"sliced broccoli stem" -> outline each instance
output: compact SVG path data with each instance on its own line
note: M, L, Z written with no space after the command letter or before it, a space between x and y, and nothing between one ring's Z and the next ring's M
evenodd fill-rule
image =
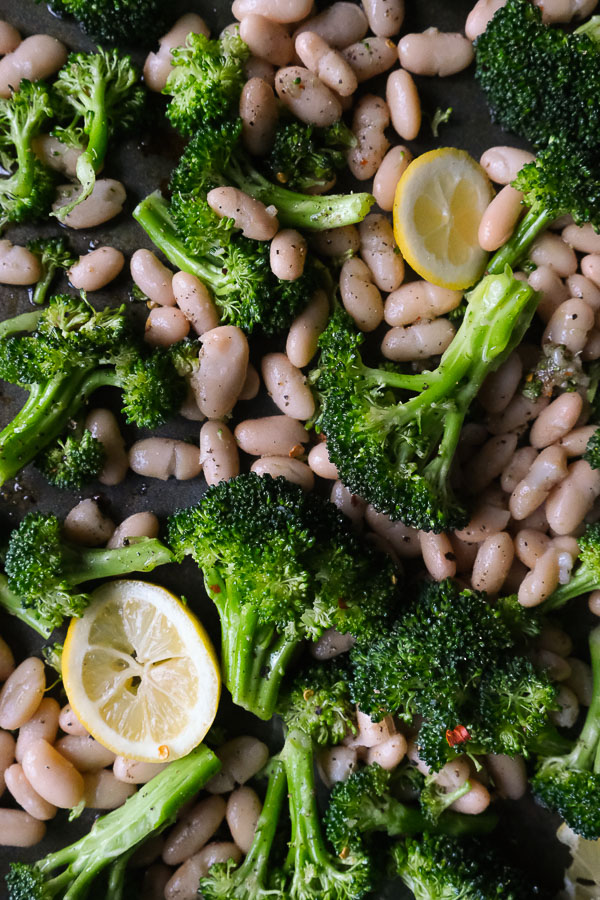
M287 790L287 780L284 765L278 760L273 760L263 807L255 829L253 843L242 865L236 873L235 880L239 885L247 880L250 886L255 885L267 885L271 875L269 862L273 844L278 831L280 817Z
M24 606L20 598L12 592L8 586L8 581L5 575L0 574L0 607L10 614L20 619L46 639L48 638L54 629L54 625L48 625L38 616L33 608L29 608Z
M561 608L570 600L597 589L598 587L598 577L583 564L567 584L561 585L541 604L540 609L544 614Z
M272 645L258 683L258 690L255 690L255 699L253 709L256 715L265 720L271 719L274 714L281 685L290 664L297 650L299 642L297 638L288 638L280 634L274 644Z
M26 332L34 332L38 325L40 319L43 314L41 309L36 311L28 312L8 319L0 323L0 339Z
M161 565L174 561L174 555L160 540L152 538L140 538L123 547L110 549L104 548L94 549L78 548L74 551L64 574L64 581L72 587L90 581L123 575L133 572L148 572Z
M48 291L53 280L57 268L56 264L48 264L43 267L43 273L41 278L36 284L31 298L33 303L37 305L41 305L45 302Z
M573 749L567 758L566 764L568 768L591 770L600 773L600 625L592 630L589 639L593 677L593 696L579 737Z
M555 219L560 215L560 211L552 210L542 210L532 207L521 221L513 235L492 258L487 269L488 274L501 274L507 266L512 268L522 261L534 241L543 230Z
M108 147L110 130L105 108L106 82L104 78L100 77L94 80L93 95L91 99L91 107L86 116L91 122L86 149L79 156L76 167L76 174L81 186L81 192L69 203L58 208L55 214L62 221L78 205L91 195L96 179L96 173L104 161Z

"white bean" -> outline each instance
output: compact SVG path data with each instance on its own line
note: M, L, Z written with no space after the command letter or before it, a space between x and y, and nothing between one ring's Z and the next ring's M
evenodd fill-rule
M420 33L405 34L398 44L398 54L401 66L409 72L419 75L444 77L455 74L468 67L473 60L474 54L471 42L460 33L453 33L441 32L435 27L431 27Z
M538 266L545 265L554 271L559 277L564 278L575 273L577 269L577 259L574 251L558 236L547 230L542 236L536 239L529 251L529 256L532 262Z
M589 707L593 699L593 674L590 665L574 657L569 657L567 661L571 669L571 673L565 684L573 691L581 705Z
M453 577L456 573L456 565L452 546L447 535L421 531L419 534L421 550L425 566L434 580L440 581L448 577Z
M556 625L549 622L545 622L540 633L535 642L537 647L549 650L564 658L569 657L573 649L573 643L571 638L563 629ZM574 556L578 555L578 549L576 541L570 537L564 538L553 539L553 546L559 549L562 542L569 542L573 541L575 548Z
M386 211L392 211L394 202L396 187L400 178L414 157L408 148L402 145L398 145L391 148L386 154L375 175L373 185L373 194L380 208Z
M313 72L300 66L291 66L279 70L276 75L275 82L275 90L282 103L302 122L320 127L330 126L340 119L342 111L341 104L335 93L328 88Z
M476 509L471 519L465 528L456 531L455 533L459 539L467 543L481 543L489 537L505 530L511 517L508 510L502 509L494 505L484 503Z
M233 840L243 853L248 853L252 845L258 821L262 808L262 804L254 789L243 786L236 789L229 797L227 802L226 819Z
M359 224L359 231L361 242L361 256L370 269L376 286L382 291L388 292L397 290L404 277L404 262L395 242L391 225L388 219L380 214L370 214Z
M12 52L18 47L22 40L21 36L17 29L8 22L4 20L0 20L0 55L5 55Z
M375 510L372 505L367 505L365 512L365 519L368 525L378 534L388 541L400 558L416 558L422 556L418 531L398 521L393 521L386 515Z
M556 701L558 703L559 709L550 712L550 718L553 723L560 728L571 728L577 720L579 713L579 703L576 695L571 689L563 684L561 684L558 690Z
M308 455L308 464L315 474L322 478L333 480L337 480L338 476L338 472L336 466L330 461L326 443L322 442L312 447Z
M589 610L592 614L596 616L600 616L600 590L595 590L590 593L588 597L588 606Z
M175 307L156 307L150 311L145 324L144 341L152 347L169 347L187 337L190 329L190 323L188 319L180 309Z
M391 328L384 337L381 347L383 355L388 359L398 362L419 360L443 354L450 344L455 334L455 327L449 320L442 318L431 321L425 321L404 327L400 326Z
M313 7L313 0L234 0L232 7L232 13L236 19L241 20L251 14L259 14L275 22L286 24L298 22L310 15Z
M359 250L360 242L358 230L354 225L348 225L322 231L311 235L311 245L317 254L330 258L344 258L355 253Z
M356 257L352 257L343 264L340 274L340 295L345 309L354 320L356 324L362 331L369 332L377 328L383 319L384 306L379 289L373 282L373 275L367 264Z
M127 546L135 539L141 537L154 538L158 537L159 527L159 523L157 517L151 512L141 512L132 515L123 520L114 532L107 544L108 549Z
M390 121L390 113L387 105L382 98L369 94L364 96L357 102L354 113L352 130L357 140L357 144L348 150L347 157L349 167L353 175L359 180L365 180L374 176L390 146L387 138L384 133Z
M46 829L44 823L34 818L24 811L9 809L0 809L0 846L29 847L38 843L45 837Z
M534 290L539 291L542 295L537 308L537 313L544 322L548 322L557 308L569 297L569 291L561 279L549 266L541 265L532 271L527 281Z
M102 484L110 486L118 484L123 481L129 467L129 463L124 440L120 432L117 420L112 412L106 409L95 409L90 412L85 421L85 428L102 444L106 455L103 468L99 476L99 480Z
M510 535L506 532L500 532L478 545L478 551L475 559L471 581L473 588L486 592L493 595L499 593L507 577L514 558L514 547Z
M522 430L532 420L536 418L549 403L549 399L542 395L533 401L518 392L500 413L491 416L488 423L488 429L493 434L498 434Z
M344 781L358 769L358 755L356 749L346 746L340 745L337 746L325 748L318 753L317 760L317 766L320 778L328 788L332 788L334 784Z
M594 283L596 286L600 286L600 254L590 254L582 258L581 263L581 270L584 276Z
M551 528L559 535L571 534L583 520L592 507L596 499L600 494L600 472L591 468L585 460L578 460L569 466L567 477L553 490L546 503L546 515Z
M310 645L310 652L312 657L318 660L323 661L334 658L346 652L355 644L356 640L351 634L347 633L343 634L332 628L325 630L319 639Z
M188 13L178 19L170 30L159 39L159 51L149 53L144 64L143 72L146 85L151 90L157 92L163 91L172 68L172 50L185 44L187 35L191 33L209 36L209 30L202 18L195 13Z
M478 552L478 544L469 544L457 538L455 534L450 534L450 539L455 559L457 572L459 574L471 572L474 563Z
M515 451L512 458L503 471L501 477L501 489L507 493L511 493L517 485L526 475L537 456L535 449L531 447L524 447Z
M195 332L200 335L215 328L219 325L219 315L208 289L195 275L180 271L173 275L171 285L174 299L178 306L190 323Z
M162 853L162 859L168 865L178 865L194 854L198 853L210 839L224 820L226 811L226 803L222 797L216 795L204 798L194 805L191 810L184 815L170 831L165 842Z
M81 775L70 762L45 740L39 739L28 746L24 755L22 764L24 773L32 786L45 800L60 808L73 808L83 799L84 789L84 783Z
M278 116L278 107L272 86L260 77L252 77L245 83L240 96L239 112L242 123L242 137L245 147L251 154L259 156L265 155L271 148L274 140Z
M330 496L330 500L346 517L350 519L355 528L361 527L367 503L356 495L352 494L350 490L343 485L341 481L336 481L332 487Z
M294 45L288 31L280 24L259 14L251 13L241 20L239 28L239 35L254 55L268 60L277 66L284 66L291 62L294 56Z
M392 67L397 59L397 50L395 45L389 38L381 37L369 37L368 39L357 42L347 46L343 49L342 54L352 68L359 83L363 82L383 73Z
M383 37L391 37L399 32L404 19L405 9L404 0L362 0L370 29L375 35Z
M597 430L598 426L594 425L584 426L574 429L559 439L558 445L564 449L568 457L580 456L584 452L591 437Z
M491 799L489 792L485 786L472 776L469 780L471 787L470 791L452 803L450 807L454 811L469 815L477 815L484 811L489 805Z
M201 851L188 859L176 870L166 885L164 894L165 900L197 900L199 879L207 875L211 867L218 863L225 863L231 858L237 865L241 860L242 854L239 848L232 842L214 842L204 847ZM235 0L234 5L239 2L243 0Z
M368 28L368 23L364 12L357 4L349 2L336 2L317 15L304 21L297 29L294 35L294 39L303 31L310 31L319 35L331 46L337 49L342 49L365 38Z
M595 254L600 253L600 235L596 232L591 224L580 226L573 224L569 224L561 233L562 240L576 251L587 254Z
M399 69L389 75L386 86L386 98L389 108L393 127L403 140L414 140L418 135L421 125L422 116L420 100L416 85L411 75L405 69Z
M558 555L555 547L549 547L537 561L534 567L526 576L518 590L518 602L525 607L531 607L539 605L558 587Z
M61 710L59 716L59 725L61 730L69 734L82 735L87 735L88 733L84 726L80 723L71 706L67 703Z
M87 291L96 291L104 287L118 276L124 265L124 257L120 250L107 246L97 248L83 255L79 259L67 272L70 283L76 289Z
M272 239L270 247L270 264L272 272L281 280L294 281L303 274L307 251L306 239L295 229L283 229Z
M308 433L302 424L296 419L283 415L276 415L253 419L248 419L241 422L235 428L235 438L239 447L246 453L255 456L292 456L299 455L298 449L303 452L302 444L309 440Z
M421 280L416 280L403 285L388 295L386 299L384 313L386 323L392 326L403 326L412 324L421 319L430 320L453 310L459 305L462 299L462 292L446 289Z
M85 229L94 227L112 219L121 212L126 198L125 188L122 183L113 179L97 179L91 194L62 219L63 223L72 229ZM51 208L55 213L80 195L82 188L78 184L58 185L57 192L57 198Z
M583 405L583 400L580 394L575 392L569 392L561 395L543 410L532 426L530 434L530 444L538 449L548 446L564 437L572 430L579 418Z
M48 134L40 134L32 140L32 148L36 156L48 167L76 181L76 170L78 159L83 151L62 142L55 136Z
M164 306L174 306L176 302L172 286L173 272L159 260L153 252L146 249L137 249L130 259L130 270L133 280L143 293L154 303Z
M61 42L47 34L35 34L20 42L12 52L8 52L0 61L0 97L9 99L12 90L18 91L22 79L33 81L48 78L59 70L67 60L67 50Z
M555 445L544 449L536 459L525 477L515 488L510 496L509 507L513 518L519 521L526 518L545 502L551 490L567 477L567 459L565 451Z
M480 164L492 182L503 185L510 185L523 166L535 160L534 155L528 151L508 146L494 146L483 153L480 160Z
M572 18L579 18L587 16L594 9L596 4L596 0L534 0L536 6L540 7L542 11L542 21L546 24L566 23L571 21Z
M295 39L295 50L302 63L319 78L321 82L341 97L350 97L356 89L358 84L357 78L351 66L340 52L330 47L328 43L321 37L313 32L303 30Z
M0 692L0 729L13 730L22 726L35 714L42 700L46 686L44 666L42 661L34 657L29 657L16 668L4 684Z
M145 784L166 768L169 763L153 763L143 762L126 758L121 756L117 756L113 764L113 774L118 781L130 784Z
M13 653L11 649L4 639L0 635L0 681L5 681L14 670L15 668L15 662Z
M593 309L597 316L600 309L600 290L591 280L580 274L570 275L566 280L566 285L570 296L575 298L577 297L582 299Z
M83 736L67 735L58 740L55 745L55 749L78 769L82 773L95 772L112 764L117 755L99 743L90 735Z
M504 187L492 200L484 212L479 225L478 240L481 247L488 251L495 251L507 241L512 234L523 209L523 196L521 192L515 189L509 184Z
M266 82L274 90L276 68L266 60L250 55L244 64L243 69L245 77L249 80L253 78L259 78Z
M253 364L249 362L248 364L246 376L243 386L238 399L242 401L254 399L258 394L260 387L260 377L256 369Z
M228 415L234 407L244 385L248 364L249 351L247 338L238 326L219 326L204 333L201 338L202 346L199 356L199 365L191 377L190 382L201 412L209 418L221 418Z
M512 757L502 754L488 754L485 758L485 766L491 775L498 794L503 798L511 800L519 800L527 791L527 777L525 763L521 756Z
M543 342L563 345L573 353L579 353L585 346L588 334L594 324L594 312L582 299L572 298L561 304L554 312L544 332Z
M165 900L165 890L171 876L171 871L168 867L161 863L155 863L148 868L144 873L141 896L146 900Z
M466 487L470 494L476 494L480 492L500 476L510 462L516 449L517 441L517 435L511 434L492 436L469 461L468 468L468 483Z
M204 477L208 485L213 485L225 480L229 480L239 474L239 456L234 436L226 424L221 420L210 420L203 425L200 432L200 462L203 468Z
M533 569L537 561L544 554L551 544L551 540L545 533L530 528L521 529L515 536L514 541L515 552L519 560L525 564L528 568Z
M282 353L269 353L264 356L261 362L262 377L270 397L278 408L287 415L293 418L305 421L311 418L315 409L313 396L307 382L306 378L300 370L290 362L286 355Z
M28 745L34 741L43 738L51 744L55 742L58 730L60 709L57 701L50 697L43 697L35 713L28 721L21 725L16 745L15 756L17 762L21 763Z
M198 447L183 441L167 438L151 437L135 442L129 450L129 464L132 471L145 477L155 478L166 481L171 475L177 480L188 480L198 476L202 468L200 461L200 455Z
M310 362L316 353L319 336L326 327L329 311L329 303L326 293L318 289L313 295L308 305L294 320L289 330L286 342L286 354L291 363L298 368L302 368Z
M468 780L470 773L470 768L468 760L464 757L459 756L445 763L438 772L432 774L433 781L447 792L451 792L461 787Z
M367 765L377 764L386 770L393 770L402 760L406 754L407 750L407 741L403 734L398 733L389 738L388 740L369 749L366 758Z
M106 810L116 809L124 804L127 799L135 793L135 787L130 784L126 784L116 778L110 770L102 770L88 773L83 776L84 786L84 801L87 808Z
M251 466L250 471L262 476L266 474L270 475L274 478L279 477L283 477L292 482L297 484L308 492L314 488L314 476L312 471L308 465L299 460L286 457L274 456L258 458Z
M222 770L207 783L206 788L210 793L223 793L233 789L234 784L244 784L261 770L269 757L269 750L266 744L251 736L241 736L228 741L215 751L222 764ZM230 787L222 787L228 783Z
M368 748L372 748L383 743L396 734L396 728L392 716L386 716L381 721L377 722L372 721L371 718L360 710L357 710L357 719L358 733L353 742L358 746Z
M4 777L4 771L15 761L16 745L15 739L11 733L0 729L0 796L4 793L6 787Z
M5 770L4 777L7 788L20 806L30 815L34 818L43 821L51 819L56 815L57 810L55 806L47 801L34 790L26 777L20 764L16 763Z
M267 207L260 201L250 196L237 188L228 187L217 187L207 193L207 201L209 205L218 216L233 219L236 228L240 229L245 237L260 241L269 241L274 237L279 228L279 222L271 207Z
M9 240L0 240L0 283L12 285L33 285L41 278L41 266L38 257L25 247L12 244Z

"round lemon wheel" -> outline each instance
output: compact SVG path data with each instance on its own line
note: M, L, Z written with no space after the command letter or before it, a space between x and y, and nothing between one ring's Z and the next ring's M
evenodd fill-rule
M393 210L394 235L399 248L408 264L423 278L441 287L462 291L474 284L484 272L488 255L478 244L478 229L483 213L493 197L493 188L483 169L467 152L453 148L441 148L418 156L406 169L397 185Z
M77 717L94 738L118 755L147 762L164 762L183 757L202 741L216 714L220 693L219 665L214 649L202 625L178 598L160 586L136 580L119 580L105 584L92 593L92 601L82 617L71 621L65 642L62 661L63 680L68 699Z

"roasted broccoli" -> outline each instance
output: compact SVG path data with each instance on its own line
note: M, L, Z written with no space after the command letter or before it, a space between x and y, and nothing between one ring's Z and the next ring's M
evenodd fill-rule
M118 46L135 44L149 50L160 35L164 32L167 22L164 6L161 0L50 0L49 5L53 12L59 15L70 15L74 17L83 31L98 43L110 46Z
M32 299L35 304L42 305L46 300L48 291L55 276L58 271L70 268L77 260L69 248L65 238L61 237L55 238L37 238L27 243L27 248L39 258L42 274L33 291Z
M563 585L559 585L555 590L543 603L540 608L545 613L561 608L569 600L600 588L600 523L595 523L587 526L586 530L583 535L577 538L579 549L578 564L574 569L569 581Z
M286 687L281 696L276 711L283 717L288 729L299 729L310 735L315 743L321 745L340 743L347 735L357 733L355 707L351 699L349 690L350 670L345 656L335 658L330 661L303 667Z
M43 638L48 638L53 628L48 621L39 615L37 609L25 606L21 598L14 593L9 587L8 580L4 574L0 573L0 608L7 613L20 619L31 628L38 632Z
M593 469L600 469L600 428L597 428L591 436L587 444L586 449L583 455L583 459L586 460Z
M145 785L119 808L97 819L89 833L74 844L50 854L32 865L24 863L13 863L7 876L8 900L58 900L63 897L72 900L85 900L93 883L108 866L117 865L117 873L113 876L117 884L121 876L119 861L133 848L148 837L158 832L173 821L178 811L187 801L192 799L203 786L220 768L219 759L206 747L201 745L185 757L172 763Z
M22 80L10 98L0 98L0 163L5 177L0 178L0 228L10 223L21 223L45 217L49 213L55 194L55 176L37 157L32 148L33 139L41 132L43 126L54 113L49 87L42 81L34 82Z
M96 310L83 299L65 295L52 297L47 309L5 320L0 326L0 378L28 389L30 395L23 407L0 434L0 484L12 477L41 451L66 431L71 420L77 417L90 395L99 388L112 386L121 388L125 418L141 427L156 427L178 409L185 396L185 380L178 375L173 362L173 350L151 350L133 338L124 315L124 308Z
M35 464L49 483L61 489L72 490L80 490L87 484L95 479L102 470L106 456L103 444L91 434L90 430L84 430L81 435L69 434L63 439L59 439L42 451L35 459Z
M356 144L356 137L341 120L326 128L318 128L294 120L281 124L276 132L273 146L265 162L272 179L294 191L317 193L330 189L335 182L337 173L346 169L347 163L346 156L347 150Z
M365 337L357 331L348 315L338 308L319 341L320 355L316 368L310 375L320 405L315 426L326 435L329 455L345 486L381 511L418 529L439 532L465 526L469 515L454 495L449 477L464 418L486 375L496 369L521 340L533 316L538 299L528 284L515 280L509 271L503 274L484 278L468 296L468 305L461 325L435 370L408 375L391 366L372 368L364 364L359 348Z
M397 579L392 561L369 545L362 545L333 505L282 478L260 477L250 472L209 488L197 506L177 511L169 520L169 542L179 560L190 554L203 571L206 589L221 618L221 655L224 680L235 703L268 720L275 710L281 681L300 644L306 639L315 640L330 626L369 639L375 636L393 608Z

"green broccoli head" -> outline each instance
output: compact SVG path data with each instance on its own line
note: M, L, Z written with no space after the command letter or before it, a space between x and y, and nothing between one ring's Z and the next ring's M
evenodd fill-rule
M178 412L185 398L187 388L185 379L178 375L174 360L174 349L155 348L150 354L134 353L126 353L116 361L116 374L119 385L122 389L122 411L128 423L133 423L143 428L155 428Z
M391 773L375 764L361 767L344 781L335 784L331 793L324 819L324 823L327 837L338 854L353 848L364 848L367 833L374 831L388 831L392 823L390 808L393 803L390 787Z
M9 900L51 900L53 895L43 874L32 865L18 862L12 863L6 877Z
M582 458L587 461L592 468L596 469L600 468L600 428L593 433L588 442L585 451Z
M87 429L81 436L69 435L63 440L58 440L43 451L36 459L36 465L49 483L61 489L72 490L80 490L87 484L97 478L102 470L106 455L104 447Z
M50 0L49 6L57 15L70 15L74 17L83 31L98 43L109 46L135 45L150 50L158 38L166 29L168 18L161 0Z
M42 273L41 277L35 287L32 299L34 303L41 304L45 302L48 290L56 273L60 270L66 270L77 261L64 237L53 237L49 238L39 238L28 241L27 248L39 258Z
M315 743L321 745L334 745L340 743L347 735L356 733L355 708L350 698L348 683L350 674L348 664L342 659L338 657L327 663L316 663L303 669L283 691L280 696L277 711L282 717L288 729L297 728L311 736Z
M328 128L319 128L296 121L286 122L277 129L273 147L266 161L266 165L275 181L292 190L304 192L320 189L328 189L335 181L337 173L344 170L347 164L346 158L347 150L356 144L356 137L341 120Z
M575 769L565 766L560 758L554 758L545 762L531 780L531 787L534 795L541 804L558 813L571 829L586 839L595 841L600 838L600 808L598 802L600 791L600 773Z

